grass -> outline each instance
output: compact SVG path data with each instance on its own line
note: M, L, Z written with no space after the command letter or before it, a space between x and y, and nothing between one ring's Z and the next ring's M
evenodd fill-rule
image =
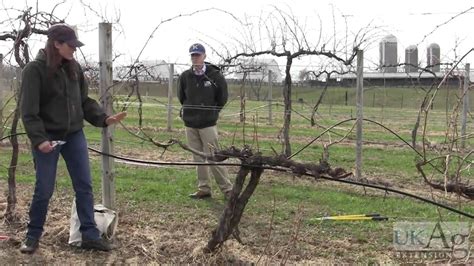
M350 261L367 263L369 258L377 254L388 253L391 249L391 239L393 223L400 221L437 221L441 218L446 221L459 221L459 216L441 209L435 207L412 199L390 195L385 198L382 193L368 189L367 195L360 189L334 183L301 180L270 171L266 171L254 195L250 200L240 226L245 241L255 241L256 252L263 252L262 248L268 237L259 233L268 231L270 218L273 214L274 232L271 248L267 252L277 252L274 248L285 245L291 238L298 215L302 223L299 229L301 236L300 250L310 250L309 242L318 245L328 243L325 250L323 245L315 256L333 261L343 258L346 262ZM223 199L213 181L214 199L198 201L190 200L186 195L195 189L195 172L193 168L174 168L168 167L158 168L140 167L115 164L117 201L127 205L129 212L145 209L151 212L171 215L174 221L189 219L190 215L198 219L202 217L212 217L216 224L224 203ZM375 212L391 217L388 222L359 221L351 222L316 222L311 219L327 215L371 213ZM21 153L17 180L21 184L32 184L34 180L29 153ZM94 178L94 189L96 198L100 198L100 161L95 158L91 159ZM57 185L60 191L66 189L71 190L64 163L60 162ZM352 245L354 254L348 254L341 250L340 241L355 241L357 245ZM470 213L474 212L474 206L464 204L461 209ZM3 166L7 163L6 156L2 156L0 162ZM146 221L138 220L139 224L147 225ZM5 176L3 168L0 175ZM235 167L230 172L235 173Z
M262 252L268 237L264 232L268 231L270 218L274 215L275 236L267 254L276 254L277 248L287 244L295 227L298 217L302 216L301 237L298 251L301 257L315 256L333 260L341 259L346 262L375 262L380 254L390 254L393 221L436 221L440 219L452 221L466 220L452 213L415 200L368 189L366 194L361 188L327 182L316 182L266 170L254 195L250 200L241 224L241 230L250 243L254 243L256 253ZM176 218L209 216L216 222L224 204L223 198L213 181L214 198L210 200L194 201L188 199L187 195L195 190L196 175L193 167L141 167L115 163L117 200L134 209L148 209L155 212L166 212ZM403 146L400 140L379 127L366 123L364 127L364 140L388 145L363 145L363 176L390 182L414 193L424 190L423 195L429 196L429 190L423 185L415 167L416 153ZM239 102L233 101L223 110L219 125L221 144L225 147L233 144L240 148L247 143L257 150L254 129L257 125L258 149L266 155L272 155L271 146L278 151L282 148L277 138L282 124L282 106L274 106L274 125L268 125L268 113L264 107L248 114L245 129L239 121ZM115 132L115 146L117 153L128 156L154 160L181 161L191 159L191 155L174 146L161 157L162 150L140 140L118 127ZM150 97L145 97L146 104L143 108L143 124L147 133L158 141L166 141L171 138L185 139L183 125L174 110L173 132L166 132L166 109ZM364 111L365 116L378 121L397 132L401 137L410 142L411 132L417 113L416 108L372 107L368 104ZM324 130L316 126L312 128L306 118L310 116L311 106L307 104L294 104L295 109L306 117L293 113L291 136L293 153L298 150ZM341 101L339 96L335 94L326 99L334 103L323 103L316 117L317 124L327 127L355 115L354 107L334 104ZM342 167L350 171L355 166L354 133L346 142L330 147L330 164L335 167ZM327 134L293 159L298 161L317 162L321 157L322 145L338 139L353 126L350 122L333 129L335 133ZM326 215L368 213L374 213L374 211L393 218L388 222L315 222L310 219ZM444 140L446 113L442 108L436 108L430 112L427 135L430 141L441 144ZM26 145L22 145L17 172L17 182L29 185L35 183L31 156ZM0 182L5 185L11 150L8 146L0 146ZM101 192L100 175L100 157L93 155L91 161L96 198L100 198ZM70 188L70 182L63 161L59 163L57 184L61 188ZM85 129L89 144L96 147L100 144L100 130L87 125ZM136 131L138 124L137 106L130 106L125 123ZM459 206L453 202L454 197L443 197L439 195L435 198L474 214L474 205L465 203ZM401 89L387 89L382 92L391 100ZM258 108L265 103L248 101L247 110ZM407 102L420 92L403 91ZM466 170L464 178L472 183L474 178L473 174ZM316 246L318 254L302 254L313 249L309 246ZM428 158L437 156L439 152L429 151ZM230 166L230 171L233 177L238 169ZM318 96L309 92L304 99ZM20 137L22 144L27 144L26 137ZM346 89L334 89L340 94ZM474 145L471 138L468 148ZM367 92L379 92L375 88Z
M116 176L117 192L125 198L139 202L159 202L179 205L188 202L187 193L194 189L195 173L193 167L161 167L157 168L130 166L116 163ZM359 192L350 192L350 189L331 189L330 183L324 184L322 190L318 184L301 181L291 185L291 177L285 176L272 177L273 172L269 171L265 176L270 176L270 182L266 184L265 177L256 196L256 201L260 202L260 197L268 197L275 196L280 200L290 202L306 201L324 206L334 204L331 209L342 212L355 211L365 212L381 207L382 202L386 203L392 201L396 207L396 201L406 202L406 199L381 199L381 201L374 201L374 197L362 197ZM31 156L27 153L21 152L17 182L32 183L34 179L34 174L31 164ZM410 163L402 160L398 160L389 166L389 160L384 158L373 164L387 165L386 169L374 168L374 172L394 170ZM71 184L64 163L60 159L58 170L58 185L66 187ZM94 177L94 186L96 191L100 191L100 161L94 158L91 160ZM413 207L428 206L414 202L407 205L403 203L403 207ZM2 155L1 164L7 165L9 157ZM1 176L6 176L5 168L2 168ZM334 157L340 158L339 154L335 152ZM398 175L404 176L404 172L397 172ZM402 214L404 208L397 208ZM342 159L342 161L352 161L349 159ZM418 209L412 213L420 213ZM340 165L336 161L334 165ZM405 169L409 174L409 169Z
M415 109L419 108L421 102L429 88L412 85L404 87L394 87L370 86L364 85L364 106L369 107L383 107ZM342 106L346 105L351 106L355 106L356 96L356 87L329 87L323 100L324 104L329 105ZM460 91L459 86L442 86L435 97L433 107L437 110L445 110L447 102L449 110L456 104ZM292 88L292 98L295 103L300 99L309 104L314 104L320 96L324 87L296 86L295 84ZM140 88L141 96L167 97L168 84L157 84L143 83ZM259 90L254 90L247 84L245 91L246 97L250 100L265 100L268 94L269 88L266 84L262 85ZM240 96L241 84L228 83L228 87L230 99L236 99ZM282 91L282 85L273 84L272 98L279 101L283 98ZM474 102L474 94L470 93L470 102ZM124 88L121 93L128 93ZM473 109L471 104L471 110Z

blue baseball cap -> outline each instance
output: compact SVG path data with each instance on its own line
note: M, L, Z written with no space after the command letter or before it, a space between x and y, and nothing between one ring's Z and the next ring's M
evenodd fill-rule
M189 54L204 54L206 53L205 49L203 45L199 43L196 43L192 45L191 46L189 49Z

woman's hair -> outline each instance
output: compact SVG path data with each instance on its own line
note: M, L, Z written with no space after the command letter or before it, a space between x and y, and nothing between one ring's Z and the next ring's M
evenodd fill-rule
M55 39L49 38L46 43L45 49L46 59L46 63L48 70L48 77L50 78L58 71L61 66L63 66L69 78L73 80L78 80L78 64L75 59L69 60L64 59L59 53L58 49L54 46ZM57 41L60 43L64 43L65 42Z

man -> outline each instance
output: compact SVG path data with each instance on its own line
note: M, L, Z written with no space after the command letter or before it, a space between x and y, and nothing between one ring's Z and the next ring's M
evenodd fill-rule
M195 43L189 49L192 63L192 67L182 73L179 79L178 94L179 101L182 105L182 118L184 122L187 140L190 147L201 152L210 153L212 149L218 149L218 134L216 124L219 116L219 112L226 103L228 98L227 84L223 76L218 67L204 61L206 57L205 47L201 44ZM198 186L197 192L189 195L192 198L199 199L211 197L211 191L209 173L210 169L220 189L223 193L226 199L230 198L232 188L232 184L229 180L227 171L225 167L217 165L209 166L201 165L197 166ZM194 162L203 162L205 161L201 156L193 155Z

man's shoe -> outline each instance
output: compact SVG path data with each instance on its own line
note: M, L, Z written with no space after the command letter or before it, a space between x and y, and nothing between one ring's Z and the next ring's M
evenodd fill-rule
M112 249L110 244L106 240L102 238L96 239L88 239L83 237L82 239L81 248L91 250L109 251Z
M211 197L211 193L210 192L198 191L197 192L190 194L189 197L195 199L202 199Z
M39 240L27 237L26 239L20 248L20 252L23 253L31 254L35 252L39 246Z

